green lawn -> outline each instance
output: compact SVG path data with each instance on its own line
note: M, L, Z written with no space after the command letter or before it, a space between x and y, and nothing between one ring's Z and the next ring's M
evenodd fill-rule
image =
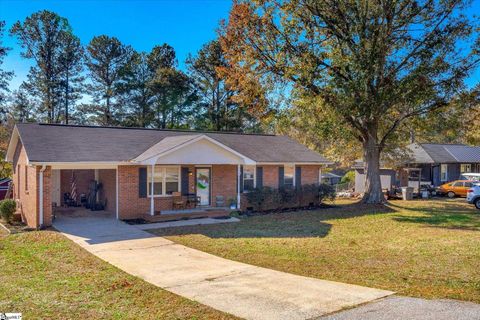
M0 237L0 312L22 312L25 319L230 319L234 317L173 294L149 284L138 278L129 275L93 256L59 234L52 231L40 231Z
M387 206L367 206L347 201L337 202L336 208L311 211L283 213L245 218L238 223L154 230L155 234L165 236L176 242L223 257L256 265L302 275L392 290L404 295L431 298L449 298L480 302L480 212L460 199L452 200L440 200L423 201L393 201Z

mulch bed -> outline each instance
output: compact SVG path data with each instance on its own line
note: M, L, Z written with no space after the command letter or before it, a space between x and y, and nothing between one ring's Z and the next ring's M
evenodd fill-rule
M32 231L36 229L32 228L31 228L24 224L24 223L20 221L16 221L6 222L4 220L0 220L0 227L2 230L11 234Z

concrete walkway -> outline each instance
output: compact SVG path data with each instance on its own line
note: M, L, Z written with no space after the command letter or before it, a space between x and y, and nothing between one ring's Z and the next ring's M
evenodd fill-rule
M384 297L393 293L387 291L299 276L236 262L215 256L174 243L161 237L157 237L135 227L102 215L93 214L81 217L70 217L60 216L54 223L54 227L89 252L127 272L174 293L231 314L248 319L309 319Z
M241 220L235 217L231 217L227 219L204 218L185 220L172 221L164 222L154 223L138 224L133 226L142 230L147 230L163 228L200 225L208 225L212 224L229 223L238 222Z

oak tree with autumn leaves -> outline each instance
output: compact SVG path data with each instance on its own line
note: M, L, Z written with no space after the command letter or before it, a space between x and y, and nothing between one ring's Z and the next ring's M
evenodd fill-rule
M263 99L275 93L280 86L292 93L311 97L345 123L352 134L361 143L366 166L366 190L363 201L367 203L380 203L384 201L380 179L380 161L382 153L386 148L391 148L397 131L403 123L413 117L420 117L446 105L464 87L464 80L478 63L476 32L474 21L465 15L469 2L460 0L358 0L256 0L250 1L236 0L233 5L228 22L223 24L221 31L221 43L229 64L228 83L241 91L235 98L248 105L261 108Z

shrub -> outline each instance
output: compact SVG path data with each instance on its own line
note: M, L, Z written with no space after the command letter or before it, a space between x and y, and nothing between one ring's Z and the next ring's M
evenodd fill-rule
M246 194L246 198L249 206L255 211L281 210L291 208L300 208L312 206L319 206L324 199L333 199L335 196L335 191L332 186L324 184L317 185L312 184L310 185L303 185L295 189L285 188L276 189L268 187L256 188Z
M0 202L0 214L3 219L8 222L12 220L11 219L16 210L16 204L15 200L11 199L6 199L1 201Z
M336 195L334 187L332 185L324 184L320 184L318 188L319 196L319 197L321 200L321 201L325 199L329 200L333 200L334 199Z
M340 183L342 184L346 183L350 183L354 181L355 181L355 171L351 170L352 171L349 171L341 178Z

